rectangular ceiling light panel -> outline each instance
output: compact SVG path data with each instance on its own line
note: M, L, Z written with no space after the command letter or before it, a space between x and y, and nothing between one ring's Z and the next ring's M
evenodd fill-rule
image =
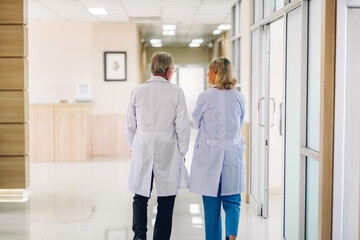
M162 30L165 31L176 30L176 25L162 25Z
M107 15L108 13L108 11L104 8L88 8L89 11L94 15Z
M168 31L163 31L163 35L166 36L172 35L170 36L175 35L175 31L174 30L170 30Z

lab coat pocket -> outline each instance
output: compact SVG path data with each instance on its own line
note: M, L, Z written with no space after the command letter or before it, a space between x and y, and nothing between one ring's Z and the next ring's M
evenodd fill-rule
M194 150L194 155L193 159L197 159L196 160L200 165L209 163L208 162L209 154L210 154L210 150L211 146L208 146L210 145L200 143L197 147L195 151Z

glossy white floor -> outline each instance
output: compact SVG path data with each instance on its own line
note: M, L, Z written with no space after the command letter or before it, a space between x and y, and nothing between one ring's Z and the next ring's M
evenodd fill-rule
M129 164L129 156L115 158L109 157L94 158L85 163L31 163L31 185L29 199L24 202L4 202L0 202L0 240L6 240L76 240L127 240L132 239L131 223L132 219L132 195L127 190L127 179ZM204 233L203 214L201 197L184 190L177 195L175 206L172 236L172 240L199 240L204 239ZM265 220L255 215L248 204L242 202L238 239L254 240L265 239L281 239L281 195L271 195L270 200L270 218ZM154 190L153 196L149 203L148 239L152 239L152 224L155 216L156 198Z

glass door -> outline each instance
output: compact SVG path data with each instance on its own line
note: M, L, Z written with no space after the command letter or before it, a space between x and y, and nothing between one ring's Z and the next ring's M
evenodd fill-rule
M268 146L269 124L269 112L268 108L269 104L268 78L269 74L268 60L269 54L269 34L268 25L252 32L252 92L251 135L251 150L250 173L250 202L251 206L259 216L267 217L268 213L267 206L268 208Z
M252 78L252 109L258 109L252 116L252 130L251 171L251 183L250 192L257 208L258 214L267 219L269 215L269 195L271 190L276 194L282 193L282 172L283 150L283 108L284 72L284 19L280 18L264 26L259 30L255 30L252 34L253 47Z
M202 93L206 88L206 70L205 66L187 65L179 66L177 69L177 78L176 76L177 84L183 89L186 100L186 103L188 111L188 115L190 119L190 122L192 122L192 114L195 109L197 99L200 93Z
M285 132L284 139L285 143L284 154L284 179L283 212L283 238L289 240L294 240L299 239L300 197L300 138L301 116L301 38L302 12L300 7L288 13L286 17L286 52L285 59L286 63L285 86Z

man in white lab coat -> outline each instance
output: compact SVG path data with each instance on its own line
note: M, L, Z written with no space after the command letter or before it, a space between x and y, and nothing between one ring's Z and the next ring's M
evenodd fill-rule
M132 93L128 109L125 133L131 154L131 161L128 186L130 192L136 193L133 199L133 222L134 240L145 240L147 229L147 206L154 180L158 197L158 206L153 239L160 240L170 239L172 223L173 209L176 195L179 188L188 188L188 174L184 164L185 155L188 150L190 132L190 128L184 94L181 88L169 82L175 70L172 56L165 52L155 52L151 59L150 68L153 76L147 81L134 89Z

